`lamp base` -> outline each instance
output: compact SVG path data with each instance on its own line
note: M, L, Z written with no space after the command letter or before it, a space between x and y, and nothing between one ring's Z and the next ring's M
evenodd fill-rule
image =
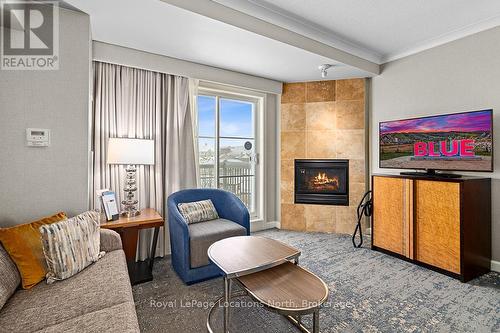
M138 200L135 199L135 192L137 191L136 182L136 165L127 165L126 169L126 179L124 191L125 193L125 200L122 201L123 207L121 214L122 217L131 218L140 215L140 211L137 208Z
M121 216L124 217L131 218L129 217L134 217L140 215L140 211L136 210L132 210L134 211L125 211L121 212Z

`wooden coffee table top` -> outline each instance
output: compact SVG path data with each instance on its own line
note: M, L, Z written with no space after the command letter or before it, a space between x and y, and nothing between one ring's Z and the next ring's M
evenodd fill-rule
M301 253L300 251L276 240L258 236L239 236L224 239L216 242L209 247L208 252L209 258L225 273L228 278L237 277L261 271L284 263L287 261L295 259L299 257Z
M294 314L309 313L311 310L319 308L328 298L328 287L321 279L312 273L290 262L286 262L278 266L245 276L238 277L238 280L253 298L270 308L277 310L282 313Z

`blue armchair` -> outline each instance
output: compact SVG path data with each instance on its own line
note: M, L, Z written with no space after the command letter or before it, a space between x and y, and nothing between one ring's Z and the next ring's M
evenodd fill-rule
M208 260L207 251L208 247L216 241L229 237L250 234L250 219L248 210L237 196L227 191L216 189L188 189L171 194L168 198L168 219L171 249L172 266L182 280L188 285L222 275L221 270L214 264ZM178 210L178 204L197 201L211 199L217 211L220 218L216 220L197 223L188 225Z

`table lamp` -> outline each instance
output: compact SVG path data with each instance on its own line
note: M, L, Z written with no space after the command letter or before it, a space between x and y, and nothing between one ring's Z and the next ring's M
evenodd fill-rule
M135 191L137 191L136 180L136 165L154 165L154 140L122 138L110 138L108 142L107 159L107 163L110 164L126 165L126 177L124 190L126 199L121 202L123 206L122 216L131 217L141 214L137 207L138 200L135 199Z

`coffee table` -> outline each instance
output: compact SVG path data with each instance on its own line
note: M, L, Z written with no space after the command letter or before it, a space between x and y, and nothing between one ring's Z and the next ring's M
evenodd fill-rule
M322 280L312 273L298 266L298 259L301 253L300 251L276 240L257 236L240 236L224 239L213 244L208 250L208 256L224 273L224 294L209 311L207 321L207 328L209 332L214 333L210 323L211 316L215 307L223 304L223 321L224 333L229 333L230 311L230 299L236 297L247 295L263 305L267 309L282 314L303 332L311 332L302 324L301 315L313 314L313 333L319 333L319 309L328 298L328 288ZM242 293L232 294L232 286L234 281L243 289Z

